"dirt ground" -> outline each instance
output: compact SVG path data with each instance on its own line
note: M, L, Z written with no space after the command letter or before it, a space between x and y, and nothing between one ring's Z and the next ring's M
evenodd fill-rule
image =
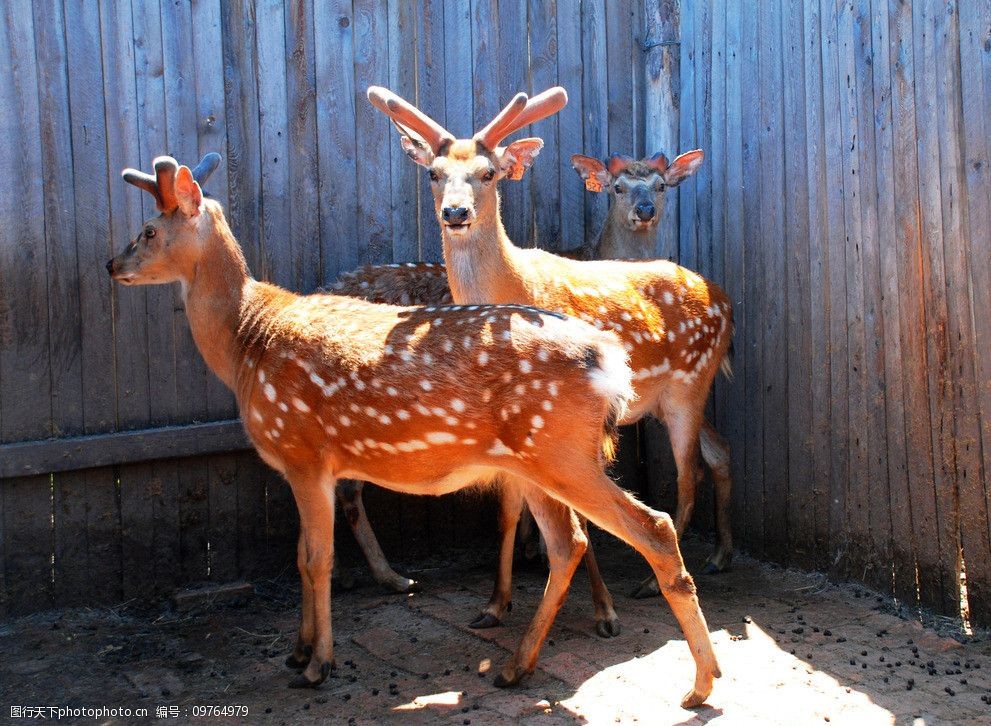
M688 712L677 705L694 675L690 654L668 608L658 599L636 601L625 595L647 571L640 557L607 539L596 539L604 574L615 595L624 632L609 642L594 635L586 579L581 570L542 654L538 671L520 687L503 691L492 686L494 674L518 640L543 590L543 574L531 571L518 572L513 611L504 627L474 632L465 626L489 594L491 561L466 558L416 570L424 592L409 597L382 593L374 583L359 578L356 589L337 593L333 602L337 673L317 691L286 689L291 673L282 665L294 639L297 622L294 569L275 582L255 583L255 593L234 602L204 601L181 613L168 604L49 612L0 622L0 720L7 720L18 706L147 708L149 716L62 719L90 723L190 722L287 724L321 722L364 724L383 722L472 724L523 723L781 723L991 723L991 638L986 632L967 637L945 623L941 632L896 615L892 602L859 587L830 585L820 576L781 570L738 556L730 573L696 578L723 672L706 707ZM199 707L244 706L248 717L201 716ZM685 548L690 570L698 570L709 545L689 542Z

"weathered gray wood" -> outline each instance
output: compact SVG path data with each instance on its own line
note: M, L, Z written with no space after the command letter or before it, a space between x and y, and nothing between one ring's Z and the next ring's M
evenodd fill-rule
M534 233L532 242L535 246L552 251L561 249L560 206L560 175L562 171L553 156L548 164L535 164L529 172L534 208ZM529 3L528 23L530 30L530 80L532 93L538 93L548 88L558 85L557 55L558 45L556 22L556 2ZM557 113L533 125L529 131L519 133L543 139L548 149L557 149L559 145L558 118ZM628 94L625 101L629 104L632 95Z
M173 457L180 458L210 453L223 453L250 448L240 420L227 420L217 422L188 424L52 439L37 440L0 445L0 478L64 472L118 464L133 463Z
M390 128L388 137L385 141L389 149L391 170L392 258L396 261L413 261L419 259L417 179L419 169L403 152L396 135ZM391 0L388 4L388 45L389 87L404 98L416 99L416 65L415 60L417 39L414 26L413 7L407 0Z
M991 255L991 185L991 127L986 110L991 102L991 5L988 0L960 5L959 33L964 149L963 165L966 176L966 211L970 244L970 289L969 300L974 322L975 379L977 383L974 398L980 422L980 439L982 455L980 474L984 486L971 485L961 488L961 533L966 559L968 593L972 621L987 626L991 621L991 564L987 563L991 552L991 489L986 485L991 467L991 317L979 313L991 304L991 265L986 264ZM987 522L982 532L979 521L982 508Z
M499 16L500 50L498 96L497 107L506 104L517 92L530 90L527 71L528 49L527 3L499 2ZM521 181L503 183L500 192L503 208L503 219L508 235L518 246L532 246L532 201L530 193L532 174L528 172ZM448 97L447 117L449 122L453 121L451 101ZM450 11L450 3L445 3L445 17ZM447 73L454 73L448 64ZM446 28L451 24L445 19Z
M418 31L415 43L415 61L417 76L417 105L442 124L446 123L445 96L445 68L444 64L445 44L444 5L442 0L415 0L415 15L419 20ZM436 218L433 199L426 173L418 168L416 172L419 210L420 259L433 262L443 261L440 237L440 231Z
M644 91L644 151L647 156L661 151L673 158L680 144L679 126L680 118L680 22L681 0L645 0L644 17L645 76ZM677 257L678 235L678 207L676 194L666 194L663 223L658 236L658 256L672 260Z
M582 32L584 41L582 47L582 92L584 131L584 154L598 158L605 158L609 153L608 122L608 107L604 92L607 86L607 41L604 3L599 0L589 0L582 3ZM586 242L590 244L597 240L606 215L608 198L606 194L587 192L585 196L585 228Z
M584 187L582 180L571 168L571 156L576 153L584 153L583 114L583 87L577 81L582 75L582 57L581 4L577 2L557 2L557 51L558 83L564 83L569 95L569 104L557 114L559 129L559 150L556 164L560 175L560 189L559 204L561 225L559 250L572 250L582 247L585 238ZM543 163L552 161L545 156Z
M790 555L788 559L804 566L813 566L815 549L815 492L810 485L813 479L812 452L812 412L811 407L813 371L809 365L812 353L810 278L809 187L806 140L808 135L806 98L805 17L803 3L798 0L787 0L782 6L782 46L784 130L783 158L784 162L784 244L786 273L787 383L788 491L787 512Z

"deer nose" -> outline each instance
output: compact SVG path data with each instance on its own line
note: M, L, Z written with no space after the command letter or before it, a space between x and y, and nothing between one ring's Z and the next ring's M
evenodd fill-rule
M445 223L457 225L465 223L468 218L468 209L464 207L444 207L442 211L442 217Z
M113 274L114 261L115 260L111 259L106 263L106 268L109 274Z
M636 204L635 211L638 218L643 221L650 221L654 216L656 211L654 205L649 202L645 203Z

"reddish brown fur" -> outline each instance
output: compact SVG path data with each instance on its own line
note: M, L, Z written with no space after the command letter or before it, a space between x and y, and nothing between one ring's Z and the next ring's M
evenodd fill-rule
M155 167L170 167L159 177L175 184L155 197L177 202L146 222L144 234L107 265L114 279L127 285L181 282L193 338L211 369L234 391L247 433L263 459L287 478L299 508L301 524L297 558L302 584L302 617L297 645L288 663L306 665L293 686L315 686L328 676L333 657L330 605L335 489L339 477L363 478L408 494L444 494L502 474L530 502L549 541L555 543L555 563L578 561L584 538L576 523L553 513L562 508L553 501L621 493L602 473L601 447L608 424L632 396L624 354L613 336L573 319L523 306L390 307L333 295L300 296L252 278L218 203L204 199L189 169L160 158ZM570 572L556 565L543 601L519 648L499 678L506 685L533 671L539 649L570 581ZM565 466L559 458L562 444L571 453Z
M565 259L536 249L521 249L512 244L503 227L496 183L503 178L519 178L513 171L530 167L543 144L539 139L523 139L467 157L470 140L459 140L438 149L417 148L410 155L414 161L429 168L438 222L441 226L444 252L453 299L460 303L528 303L573 315L618 334L631 356L639 399L624 421L631 422L652 411L667 423L679 468L678 533L682 532L690 516L696 482L695 469L705 402L714 377L729 348L732 331L732 313L728 298L719 287L669 262L585 262ZM685 594L670 588L671 574L655 566L661 590L678 613ZM369 88L369 97L378 108L400 120L391 110L375 100L395 96L384 89ZM589 501L576 509L596 522L605 503ZM682 621L687 637L704 649L709 636ZM704 674L714 661L697 660L697 674ZM687 702L708 695L697 687ZM449 221L447 211L466 210ZM636 506L627 502L630 516ZM700 610L693 623L702 622ZM674 555L681 560L675 543Z

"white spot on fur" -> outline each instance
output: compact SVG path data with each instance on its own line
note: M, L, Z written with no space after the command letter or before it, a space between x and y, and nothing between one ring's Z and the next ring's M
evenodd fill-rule
M409 412L403 409L400 409L395 412L396 417L401 420L405 421L410 419L410 415Z
M465 411L466 406L464 401L460 399L453 399L450 404L451 409L456 412L461 413Z
M270 383L266 383L263 389L265 397L271 402L274 402L276 399L276 392L274 386Z
M489 355L487 351L483 351L479 353L477 360L479 366L486 366L489 360Z
M428 432L425 437L428 442L434 444L444 444L453 443L458 440L455 435L449 432Z
M430 381L424 379L420 381L420 386L424 391L428 391L432 390L433 386Z
M544 427L544 419L539 415L534 415L531 420L531 424L534 428L538 429Z
M669 290L664 290L663 297L665 304L669 305L673 305L674 301L674 296Z
M295 408L301 412L306 413L311 411L310 407L302 400L297 397L292 398L292 403Z
M491 447L487 450L486 454L495 456L502 455L514 455L514 451L505 445L501 440L497 438Z
M345 415L341 415L338 420L343 426L347 427L351 425L351 419Z

